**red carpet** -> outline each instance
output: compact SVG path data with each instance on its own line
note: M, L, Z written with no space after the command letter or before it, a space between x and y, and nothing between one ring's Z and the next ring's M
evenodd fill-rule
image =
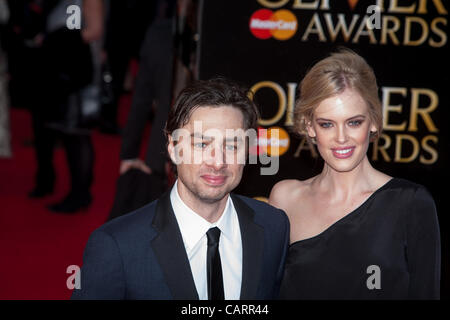
M46 209L46 205L57 202L67 194L70 180L64 150L60 148L56 149L54 160L57 176L55 191L53 195L37 200L28 199L27 194L33 187L35 168L34 148L25 144L32 140L31 119L28 111L20 109L10 109L13 157L9 159L0 158L0 299L68 299L72 292L66 286L66 280L70 275L65 272L69 265L81 265L83 249L91 232L105 222L113 202L118 174L119 163L120 137L105 135L95 131L93 137L95 152L94 181L92 188L93 201L88 210L71 215L55 214ZM122 100L119 112L120 123L123 127L129 109L130 97L126 95Z

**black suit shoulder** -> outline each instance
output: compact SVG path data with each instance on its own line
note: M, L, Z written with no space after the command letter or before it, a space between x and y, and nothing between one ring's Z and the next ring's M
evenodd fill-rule
M142 257L146 256L146 244L152 239L155 233L151 226L155 210L156 201L132 212L109 221L98 228L91 234L85 248L83 256L83 265L81 273L81 290L75 290L71 299L126 299L129 286L128 279L134 279L135 274L142 276L142 273L135 269L136 261L142 261Z
M130 233L134 237L138 237L138 235L148 235L152 230L151 226L155 213L156 204L158 200L156 200L134 211L116 218L107 222L93 232L104 232L111 236L117 240L133 241L138 239L130 239Z
M270 214L274 214L278 215L285 216L285 215L284 211L273 206L263 201L258 200L241 195L236 194L232 194L236 197L237 197L245 202L248 206L257 211L257 213L262 213L269 212Z
M117 240L121 242L138 241L143 236L151 237L155 231L152 227L152 223L155 215L157 203L160 200L156 200L132 212L116 218L104 224L94 231L96 233L105 233ZM289 224L288 218L283 210L276 208L267 203L244 196L234 194L233 196L243 201L255 214L254 221L263 226L276 230L288 226ZM133 234L133 239L130 239L130 234Z
M281 225L285 226L290 224L287 216L284 211L273 206L265 202L244 196L235 194L233 195L241 200L254 211L255 215L255 222L256 222L266 227L273 227L277 230Z

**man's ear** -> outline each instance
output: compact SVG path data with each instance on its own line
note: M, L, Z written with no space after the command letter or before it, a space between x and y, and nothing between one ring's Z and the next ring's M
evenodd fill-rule
M172 136L173 135L168 135L168 141L167 150L170 158L173 163L176 163L175 149L174 140Z

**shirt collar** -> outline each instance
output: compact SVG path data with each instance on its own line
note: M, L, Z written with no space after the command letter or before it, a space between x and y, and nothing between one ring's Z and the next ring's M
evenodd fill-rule
M233 236L232 213L235 210L230 196L228 195L226 206L221 216L218 221L212 224L203 218L185 204L179 195L177 187L178 180L177 180L171 190L170 197L173 209L181 232L185 247L188 252L195 247L198 242L206 233L211 228L217 226L221 231L224 236L231 240Z

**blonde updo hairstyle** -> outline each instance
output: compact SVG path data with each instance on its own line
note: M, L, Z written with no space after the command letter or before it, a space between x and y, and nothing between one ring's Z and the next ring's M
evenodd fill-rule
M307 133L307 127L313 119L314 112L321 102L326 99L342 93L347 89L352 89L359 93L363 99L367 104L371 121L377 128L377 132L371 132L371 141L377 140L382 130L382 106L378 94L378 87L376 82L376 78L372 69L363 58L351 50L344 48L332 54L328 57L315 64L308 72L299 85L299 97L296 102L294 114L294 131L299 134L304 135L310 140L311 139Z

